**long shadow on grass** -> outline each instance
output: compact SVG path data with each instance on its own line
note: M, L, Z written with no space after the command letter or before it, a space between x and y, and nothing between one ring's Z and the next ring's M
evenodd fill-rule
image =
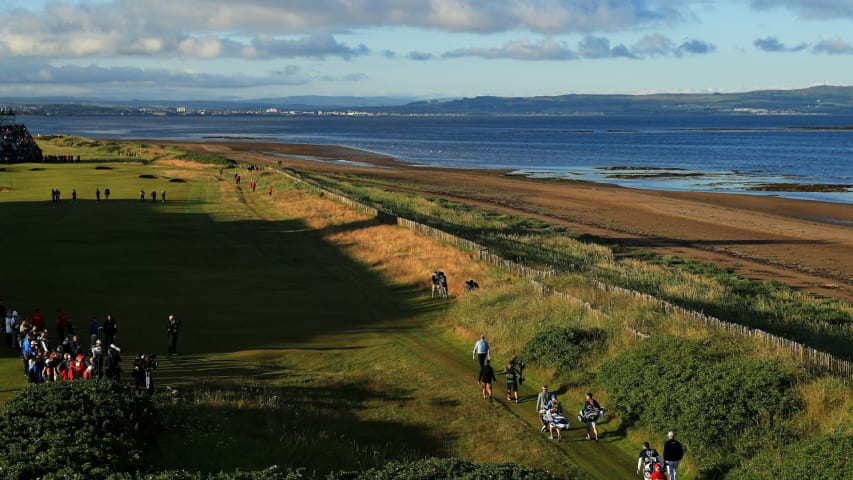
M391 333L412 328L408 318L443 305L423 300L423 293L416 285L392 285L369 267L356 262L338 247L326 242L321 233L296 220L271 221L249 220L219 221L188 201L177 209L153 208L136 200L111 200L103 203L81 202L71 208L38 202L0 203L0 216L8 225L15 225L16 235L0 235L0 251L15 253L4 257L4 277L16 280L2 285L4 300L22 312L31 312L37 307L48 313L59 307L72 316L76 329L84 331L92 315L100 324L109 312L119 323L119 343L126 352L166 353L165 319L172 313L182 321L179 353L222 353L301 346L324 347L320 337L374 329ZM336 231L367 228L384 222L376 220L335 227Z
M163 427L158 443L146 456L155 469L185 469L190 471L209 472L258 469L272 465L302 467L322 473L341 469L358 470L381 465L391 460L408 460L425 456L446 454L440 442L414 423L394 421L360 419L357 413L376 403L391 403L403 408L412 400L409 391L368 390L356 384L343 384L319 388L292 387L276 388L216 383L200 385L190 390L183 390L158 396Z

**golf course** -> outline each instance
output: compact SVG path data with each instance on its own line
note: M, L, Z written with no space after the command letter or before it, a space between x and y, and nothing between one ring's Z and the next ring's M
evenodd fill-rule
M807 458L822 457L823 478L850 478L853 413L850 378L822 369L756 341L700 324L633 297L601 291L586 284L599 271L617 271L615 256L591 244L583 267L566 274L540 258L524 262L541 270L556 271L547 286L584 300L590 307L544 292L527 279L482 261L479 254L400 226L385 215L368 215L316 191L319 183L373 204L396 205L396 212L418 210L467 219L483 206L464 207L360 178L303 170L277 157L209 155L167 143L51 137L38 140L45 154L81 157L74 162L0 165L0 299L26 317L40 309L53 342L55 311L64 310L86 348L90 319L116 318L123 365L122 382L132 389L131 367L134 354L158 355L153 402L157 409L157 431L136 466L143 473L185 471L200 475L283 467L311 479L434 458L454 458L477 464L516 464L555 478L636 479L637 454L645 440L662 453L667 431L675 430L687 451L678 478L765 478L771 469L780 478L797 478ZM785 296L786 305L760 319L847 360L853 322L849 303L803 299L774 285L740 289L775 298ZM0 353L0 403L22 395L37 399L39 385L28 385L19 354L5 346ZM561 400L571 427L558 442L541 433L535 396L546 383ZM482 399L472 347L482 334L488 338L497 379L493 400ZM588 391L609 411L599 425L601 440L587 442L585 426L576 419ZM518 403L506 402L503 368L517 355L527 362ZM677 273L636 264L644 279L682 275L702 283L702 291L723 291L701 272ZM167 355L166 321L171 314L181 321L177 355ZM449 299L432 298L430 276L438 269L448 274ZM454 230L520 236L528 234L507 227L469 225ZM419 475L381 478L460 478L437 469ZM830 319L816 327L801 320L806 310ZM481 288L466 292L464 281L475 278ZM558 253L564 246L533 241ZM676 287L665 287L677 297L688 296ZM494 219L508 220L509 216L486 211ZM738 307L718 307L720 317ZM58 202L50 199L53 188L61 191ZM762 297L762 309L778 308ZM542 231L549 226L526 221Z

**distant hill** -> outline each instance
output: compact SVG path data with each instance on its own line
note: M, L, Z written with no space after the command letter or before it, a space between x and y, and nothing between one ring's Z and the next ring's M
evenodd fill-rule
M116 100L51 97L5 99L0 96L0 104L16 108L21 115L104 115L175 114L181 107L188 112L216 114L237 114L249 112L362 111L376 113L427 115L590 115L707 114L853 114L853 86L818 86L803 89L789 90L764 90L738 93L618 95L606 94L571 94L556 96L526 97L498 97L490 96L456 99L441 99L413 101L413 97L385 96L364 97L344 96L297 96L251 99L165 100Z
M561 115L584 114L648 114L652 113L669 114L755 114L770 113L779 114L790 113L853 114L853 86L817 86L798 90L768 90L739 93L621 95L595 94L577 94L537 97L480 97L443 101L419 101L395 108L382 108L386 111L414 114L473 114L484 115L507 114L545 114Z

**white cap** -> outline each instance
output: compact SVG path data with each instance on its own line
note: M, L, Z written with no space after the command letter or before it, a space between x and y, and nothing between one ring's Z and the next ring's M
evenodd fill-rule
M673 438L675 434L674 431L669 431L667 434L667 435L669 438Z

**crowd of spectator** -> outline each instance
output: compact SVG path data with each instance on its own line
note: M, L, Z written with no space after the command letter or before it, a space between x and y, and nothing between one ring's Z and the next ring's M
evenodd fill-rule
M37 308L28 316L7 305L0 298L0 315L4 320L5 342L8 348L13 349L19 354L23 364L23 372L29 383L39 383L55 381L71 381L81 379L104 379L120 382L121 370L121 350L116 344L118 324L109 314L101 325L93 316L88 327L88 345L84 346L69 316L60 309L56 309L56 337L51 336L44 314Z
M44 158L41 150L28 130L25 125L15 124L0 126L0 163L42 162Z

